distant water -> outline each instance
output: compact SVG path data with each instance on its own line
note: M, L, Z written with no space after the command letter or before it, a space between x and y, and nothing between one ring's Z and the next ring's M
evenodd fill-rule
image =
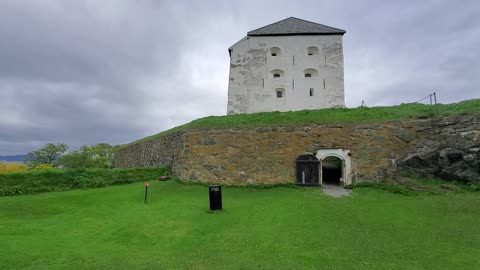
M0 161L9 162L19 162L23 163L24 159L25 159L25 155L12 155L10 156L0 156Z

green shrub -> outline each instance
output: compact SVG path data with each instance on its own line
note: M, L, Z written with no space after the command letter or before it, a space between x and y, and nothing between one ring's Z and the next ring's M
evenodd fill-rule
M84 173L83 173L74 177L73 182L73 187L78 188L84 188L84 189L92 186L95 182L90 176Z
M468 190L473 191L478 191L476 192L480 191L480 184L471 184L468 186Z
M141 181L147 181L157 179L162 175L171 175L170 168L163 168L141 168L119 169L54 169L36 170L19 173L8 173L0 174L0 196L5 196L27 194L54 191L61 191L73 189L83 189L130 183Z
M13 185L13 186L6 187L2 187L0 190L0 195L4 196L7 195L19 195L23 194L22 189L21 191L21 186L17 185Z

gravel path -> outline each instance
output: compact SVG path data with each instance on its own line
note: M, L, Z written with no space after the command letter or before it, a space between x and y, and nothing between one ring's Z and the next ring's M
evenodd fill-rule
M349 196L351 192L351 190L349 189L345 189L343 186L330 184L323 184L322 189L324 193L333 197L338 197Z

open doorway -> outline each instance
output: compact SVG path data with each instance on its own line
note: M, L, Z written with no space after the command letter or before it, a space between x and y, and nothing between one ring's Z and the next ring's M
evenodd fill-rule
M352 166L351 155L350 150L346 149L325 149L327 148L318 150L316 156L320 162L319 170L321 175L320 176L320 185L333 183L333 184L345 187L352 184Z
M322 160L322 168L321 166L322 174L322 182L325 184L339 185L343 183L343 160L335 156L328 156Z

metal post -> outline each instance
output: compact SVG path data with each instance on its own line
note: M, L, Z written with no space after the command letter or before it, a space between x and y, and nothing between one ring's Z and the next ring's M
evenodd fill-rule
M432 94L429 94L430 102L431 106L432 104Z
M436 97L436 92L433 93L434 100L434 104L437 104Z

